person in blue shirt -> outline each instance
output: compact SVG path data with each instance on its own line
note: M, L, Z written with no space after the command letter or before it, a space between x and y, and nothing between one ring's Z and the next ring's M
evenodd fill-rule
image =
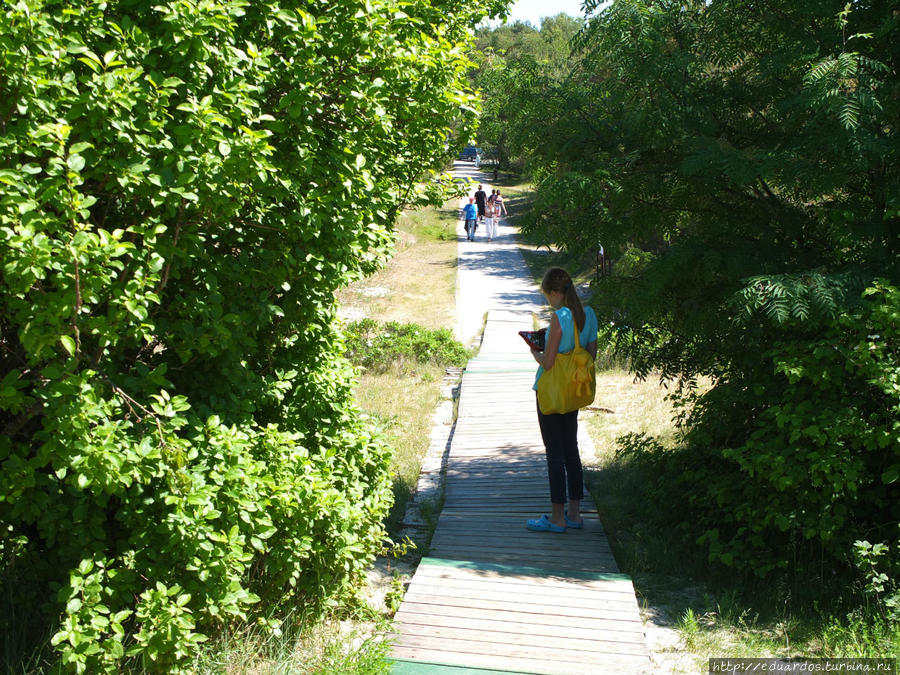
M469 203L464 206L463 209L465 221L465 228L468 241L475 241L475 230L477 226L477 211L474 202L475 201L474 197L469 197Z
M580 502L584 493L583 473L577 441L577 410L561 414L543 414L538 405L538 419L546 454L551 500L551 514L525 521L528 530L562 533L568 528L580 529L584 527L580 509ZM553 310L544 351L531 350L532 355L539 366L534 383L535 392L542 374L553 367L558 353L568 353L575 348L575 329L579 330L579 342L595 360L597 351L598 322L593 309L582 305L570 275L563 268L555 267L547 271L541 285L541 290Z

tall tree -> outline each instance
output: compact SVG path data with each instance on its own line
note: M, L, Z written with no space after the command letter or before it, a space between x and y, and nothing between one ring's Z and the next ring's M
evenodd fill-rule
M534 235L570 248L603 245L617 260L616 273L597 288L597 306L612 324L610 334L641 376L653 372L682 381L684 402L694 404L686 446L667 458L663 475L695 510L685 528L706 543L714 559L762 574L822 551L837 564L850 557L854 536L896 537L900 435L884 410L897 410L896 363L881 373L864 354L870 348L883 366L898 354L895 284L900 280L897 234L900 180L896 121L900 115L900 15L885 1L800 3L774 0L761 8L741 0L618 0L602 10L592 1L585 9L599 11L575 41L578 57L563 83L543 74L522 81L533 104L519 109L506 128L531 161L539 215L529 227ZM691 386L701 375L712 379L713 389L699 397ZM579 205L559 218L565 204Z
M482 100L478 140L487 158L494 160L495 179L498 171L515 168L521 170L528 158L521 148L511 128L515 120L528 118L521 112L526 108L531 109L536 102L532 98L537 89L532 82L535 76L548 77L557 83L566 77L571 67L571 41L583 26L583 20L561 14L544 18L539 29L528 23L518 22L493 28L481 28L476 33L474 58L476 66L471 75L473 86L480 91Z

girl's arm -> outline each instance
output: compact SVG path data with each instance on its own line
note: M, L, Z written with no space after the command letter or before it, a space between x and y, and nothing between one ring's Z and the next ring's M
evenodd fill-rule
M561 340L561 326L558 318L554 312L551 318L549 332L545 347L545 351L541 352L536 350L531 350L532 355L536 362L543 367L544 371L550 370L555 362Z

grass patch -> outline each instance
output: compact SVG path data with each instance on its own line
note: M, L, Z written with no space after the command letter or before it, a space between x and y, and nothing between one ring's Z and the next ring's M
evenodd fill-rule
M408 501L417 484L421 461L429 446L433 412L437 406L440 398L440 385L444 372L443 366L432 364L419 364L414 373L405 370L398 365L379 373L366 373L361 376L356 391L357 402L361 409L373 418L386 436L393 450L392 468L393 476L394 504L386 524L389 532L395 533L398 529Z
M457 242L456 227L458 216L455 200L450 200L442 208L428 207L415 211L407 211L402 214L398 226L400 230L416 237L420 240L443 241Z
M380 322L369 318L349 323L344 330L347 354L351 361L370 372L383 370L395 364L401 366L401 372L415 372L418 364L429 363L462 367L468 362L469 352L453 336L449 328L426 329L415 323Z
M391 627L385 619L374 617L357 617L342 621L336 620L310 621L296 618L285 620L279 634L267 634L252 625L242 631L221 636L218 641L195 662L193 671L199 675L292 675L298 673L309 675L382 675L390 672L390 665L386 659L389 648L387 637Z
M455 320L455 302L457 255L456 227L457 207L449 202L443 209L429 208L403 214L398 225L398 234L394 254L381 271L338 292L337 297L343 315L353 319L367 317L383 321L412 322L431 329L454 326Z
M636 380L633 374L620 369L597 372L597 393L594 405L606 410L592 413L587 417L588 429L598 453L602 451L604 458L609 458L609 453L616 448L616 439L628 433L645 433L658 438L666 445L674 444L676 437L676 431L672 422L672 406L665 398L668 391L655 380L649 379L644 381Z

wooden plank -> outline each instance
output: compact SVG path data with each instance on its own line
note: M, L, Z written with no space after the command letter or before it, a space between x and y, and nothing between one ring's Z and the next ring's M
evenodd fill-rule
M473 561L481 560L498 561L504 560L525 561L532 564L563 569L609 569L614 563L614 556L608 551L593 550L588 547L575 548L561 548L540 545L537 541L527 556L522 554L523 545L519 545L490 547L490 540L461 542L456 540L442 539L436 542L432 541L430 548L432 554L453 559L465 559L465 555L471 554Z
M488 564L475 562L456 561L433 558L423 558L415 574L437 578L459 578L493 580L501 579L513 583L521 581L537 585L548 585L554 587L573 585L586 588L594 588L602 590L617 589L633 593L633 587L629 577L618 573L604 573L600 572L586 573L512 564Z
M479 610L476 614L480 615L481 610L514 611L530 614L548 615L552 617L568 616L589 619L604 619L619 618L625 620L639 620L636 605L632 607L624 607L620 604L610 607L599 607L557 603L553 605L534 604L527 598L513 596L500 600L446 596L423 590L419 586L408 588L406 597L413 603L454 607L464 607L470 610Z
M488 536L478 538L457 536L442 533L433 537L431 544L432 554L437 555L441 551L467 550L471 548L481 548L490 547L490 551L499 555L520 555L519 560L526 562L537 556L546 557L554 556L566 560L591 562L591 560L608 561L613 557L607 544L601 548L589 540L581 540L564 546L554 541L546 541L550 538L546 536L542 539L534 538L530 541L526 538L493 539ZM522 550L529 549L529 555L522 555ZM562 539L561 535L554 539Z
M463 483L446 487L445 496L446 501L458 500L477 500L484 506L484 500L496 501L507 500L529 500L537 505L549 505L549 487L545 478L542 482L532 481L528 483L524 482L519 485L490 485L480 486Z
M545 485L549 483L546 468L538 465L534 462L525 463L519 462L505 469L496 467L497 459L492 462L489 458L487 461L480 460L476 461L466 460L464 466L459 466L460 462L451 462L456 468L448 469L446 474L447 484L457 488L467 485L478 486L489 486L504 485L515 486L526 482L531 483L543 481ZM493 468L490 463L496 464Z
M525 521L529 518L534 517L534 512L525 510L518 512L492 512L489 517L473 517L470 509L454 509L441 515L438 520L441 530L457 530L479 532L493 532L499 535L511 533L517 533L525 527ZM601 523L596 517L596 509L589 504L582 503L582 513L585 525L583 530L570 529L567 533L575 537L579 537L596 535L605 537Z
M470 489L474 491L500 488L519 489L539 484L546 488L549 484L546 467L540 466L521 466L513 470L501 471L493 471L482 462L476 463L469 462L467 466L450 472L446 476L448 487L458 490Z
M526 520L535 516L536 512L533 508L513 509L505 510L498 507L491 514L488 523L481 512L472 514L473 509L465 508L454 509L438 521L441 530L454 531L470 531L474 533L495 533L499 536L506 534L526 534L530 537L540 536L552 539L549 533L535 533L525 529ZM566 533L569 537L559 542L563 545L575 538L606 541L602 526L595 513L584 507L582 511L585 527L581 530L569 528Z
M634 607L634 593L630 584L626 587L612 586L604 588L588 587L567 582L555 585L535 583L533 579L503 577L488 579L480 579L469 576L462 578L416 575L409 585L418 584L433 588L466 590L475 594L486 592L500 592L516 595L526 592L537 599L546 596L559 600L580 599L587 603L598 601L620 602ZM439 585L435 582L440 579Z
M519 675L638 675L649 672L649 659L626 658L614 659L608 656L602 664L562 664L557 660L542 660L511 657L499 658L486 654L466 654L438 649L425 649L413 647L396 647L393 653L396 657L428 663L439 663L443 665L447 661L451 661L457 666L498 671L502 673L515 673Z
M538 553L528 558L530 563L551 567L564 568L569 571L576 572L602 571L617 572L618 570L613 557L599 557L591 558ZM464 548L453 548L443 547L435 548L433 552L447 559L470 560L476 562L511 564L521 561L523 557L518 553L498 553L475 546Z
M425 626L456 628L462 627L475 630L517 634L533 635L540 632L545 625L545 617L526 616L532 621L511 621L507 613L499 613L500 618L491 618L480 616L455 616L441 613L429 612L416 613L412 602L410 607L399 611L395 616L395 621L416 631ZM562 627L554 621L550 635L558 636L562 628L567 636L587 640L644 643L645 633L642 625L637 622L629 622L615 619L603 621L593 621L586 628L583 622L573 621L574 625Z
M598 630L611 630L631 627L635 630L643 629L643 624L633 615L621 613L595 617L588 620L584 617L561 615L551 615L529 612L524 609L512 610L479 608L476 612L472 607L458 605L440 604L410 600L403 603L400 611L418 615L436 616L445 617L467 621L476 619L501 623L519 623L534 626L541 626L550 621L561 631L567 631L571 629L588 627Z
M572 589L544 589L544 593L530 593L527 606L541 605L559 609L560 604L581 604L597 609L612 609L639 616L634 610L634 601L623 594L608 594L588 589L570 588ZM409 585L408 593L438 594L442 597L450 597L502 602L518 601L521 586L509 586L502 584L495 584L494 586L454 585L443 583L437 588L424 579Z
M520 658L545 659L552 659L554 654L561 663L569 664L578 663L602 663L610 656L614 661L624 657L641 657L640 646L632 643L597 643L598 649L584 649L590 643L586 641L570 641L560 635L550 639L534 639L531 644L518 644L507 642L480 640L476 634L461 635L457 637L445 635L438 635L401 633L396 639L395 645L410 647L427 647L438 644L442 650L453 651L463 651L467 653L486 653L496 656L512 656Z
M545 461L545 453L543 445L536 441L528 447L522 444L492 444L486 439L480 437L472 440L454 438L451 443L450 457L491 457L499 459L505 459L523 461Z
M492 545L493 551L515 553L527 548L536 553L557 553L564 556L575 555L585 555L589 557L606 558L612 557L610 548L603 538L569 537L567 542L561 543L548 537L537 538L530 532L524 529L521 535L498 536L487 533L477 538L468 533L455 533L443 531L435 534L431 542L431 548L465 548Z
M635 659L646 659L644 655L633 653L628 643L619 643L621 648L600 653L580 650L570 646L565 638L560 637L555 640L547 640L538 645L513 645L495 642L491 643L477 640L442 637L437 643L442 651L470 654L481 654L486 656L522 659L533 662L544 662L548 664L542 667L553 667L552 672L569 673L568 667L574 664L593 664L596 669L594 673L604 673L603 667L608 663L624 666L628 663L634 664ZM398 647L425 649L433 646L436 642L428 636L401 634L394 644ZM495 659L495 667L499 665Z
M477 668L472 666L452 665L445 663L434 663L404 659L394 657L388 660L391 667L391 675L509 675L510 671L493 668Z
M584 527L580 529L576 528L568 528L564 536L549 536L556 533L534 532L526 528L526 521L533 516L503 515L494 520L493 515L489 520L477 514L467 518L444 518L443 522L439 519L440 528L435 532L435 536L445 535L462 540L468 536L475 540L492 539L505 546L511 538L527 546L542 545L543 541L550 545L564 549L571 547L594 546L609 546L598 520L584 513Z
M607 560L613 557L607 542L598 543L594 540L583 538L565 545L554 542L546 541L547 537L542 541L535 538L527 539L534 534L525 531L521 537L513 536L501 538L486 536L480 537L462 536L444 532L437 534L432 538L431 549L436 553L437 549L446 550L476 548L490 546L494 552L502 554L516 554L528 547L534 555L547 555L552 554L561 556L565 559L577 559L581 557L587 559Z
M421 661L402 659L394 657L389 659L391 675L509 675L510 671L490 668L481 668Z
M522 648L532 648L535 644L548 645L542 649L557 649L557 645L564 646L567 651L586 652L583 656L589 661L595 658L594 653L605 654L624 654L643 655L644 633L632 633L612 631L597 634L603 637L580 637L567 630L564 637L560 635L558 628L552 624L539 627L527 632L517 632L509 630L498 630L506 626L500 625L494 630L464 626L434 626L414 623L416 638L430 638L443 644L452 640L499 643Z

